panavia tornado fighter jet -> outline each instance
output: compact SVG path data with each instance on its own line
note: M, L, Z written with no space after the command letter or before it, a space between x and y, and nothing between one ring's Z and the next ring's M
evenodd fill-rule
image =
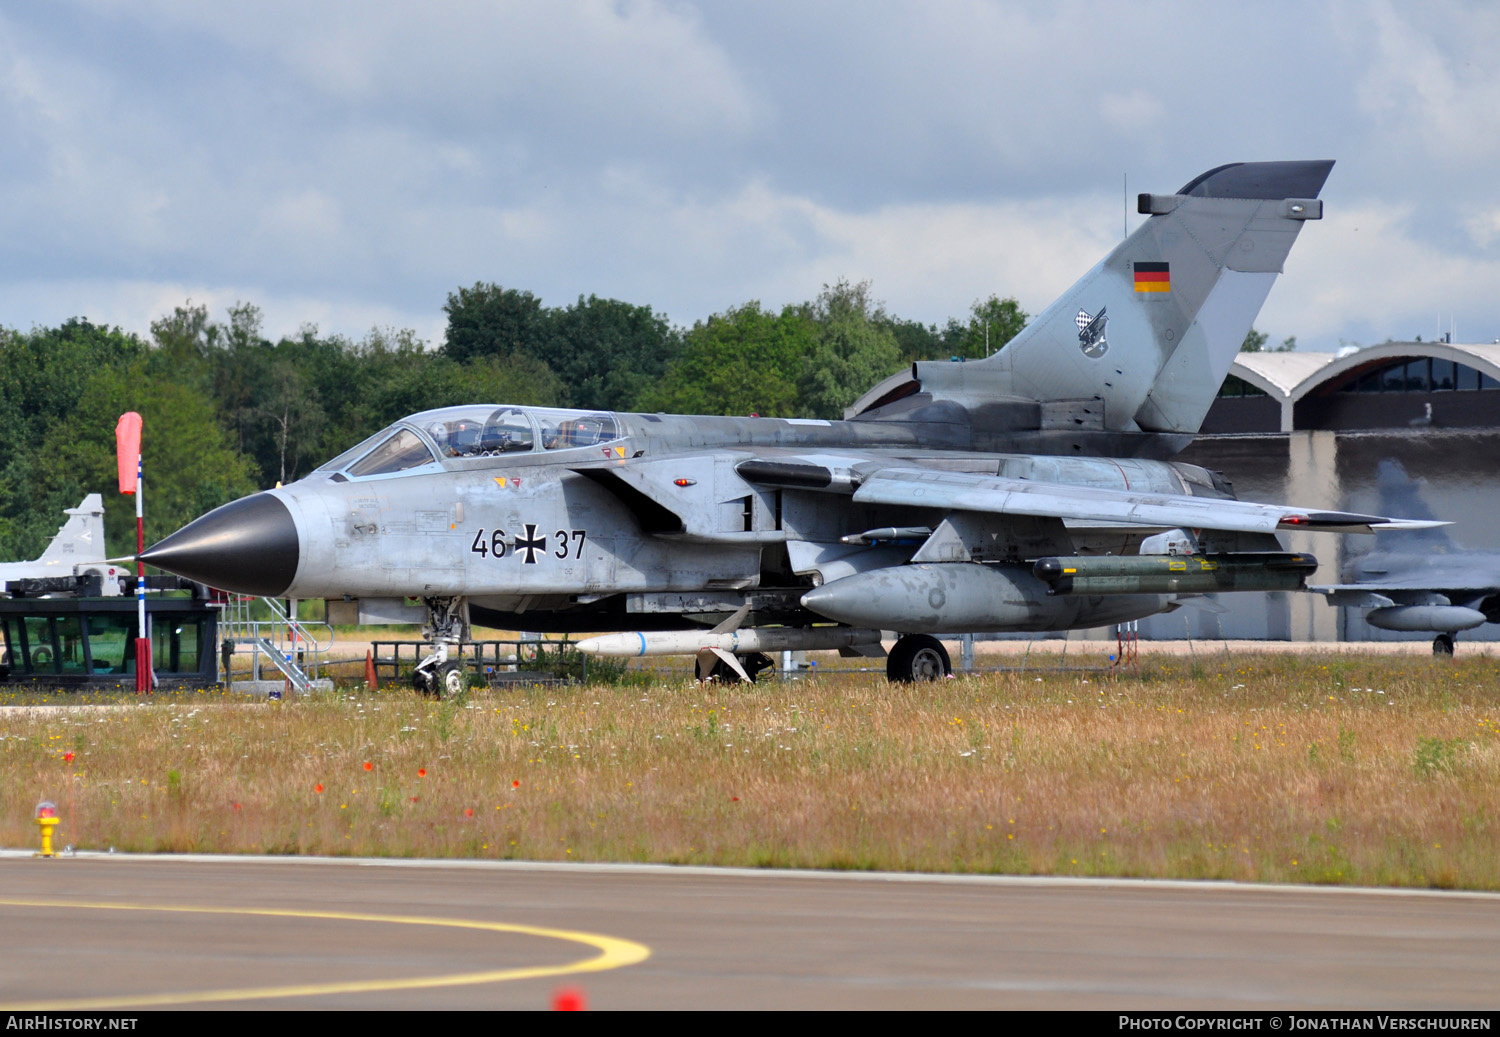
M370 621L383 615L409 622L402 599L421 599L432 649L415 673L420 688L439 694L462 685L452 654L472 622L513 630L605 633L578 646L605 655L698 653L700 676L750 679L773 649L831 649L881 656L881 631L900 634L888 658L888 676L901 682L944 676L950 661L934 633L1068 630L1130 620L1176 608L1182 596L1230 590L1300 590L1315 559L1282 550L1277 529L1369 532L1393 519L1236 501L1222 477L1169 459L1193 438L1304 222L1320 218L1329 160L1230 164L1197 176L1175 194L1140 196L1145 222L995 356L975 362L920 362L871 389L840 421L587 412L486 404L427 411L399 421L293 484L225 504L145 551L147 563L223 589L263 596L331 599Z

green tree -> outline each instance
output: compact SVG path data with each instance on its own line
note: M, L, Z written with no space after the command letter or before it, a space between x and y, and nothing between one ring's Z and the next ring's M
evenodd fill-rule
M908 364L917 360L934 359L945 356L944 333L935 325L925 325L918 321L889 316L880 323L893 334L904 363ZM957 323L950 320L950 324Z
M1247 334L1240 348L1240 352L1288 352L1296 350L1297 344L1295 336L1291 336L1286 339L1278 346L1266 351L1265 346L1268 338L1267 334L1256 330L1252 327Z
M901 355L894 335L885 324L883 310L871 301L869 281L852 284L842 278L832 286L826 285L816 301L806 306L806 313L816 326L814 346L798 381L801 410L819 418L840 418L844 409L873 385L901 367Z
M142 414L146 529L148 545L215 507L256 490L250 461L233 449L216 419L214 404L191 387L151 377L144 361L125 368L110 367L98 370L85 387L72 420L52 426L39 451L46 460L42 481L43 498L75 505L89 492L103 492L106 504L106 535L111 555L135 552L134 503L118 494L114 431L119 415L132 409ZM55 510L47 517L54 527L60 520L60 510Z
M984 300L977 300L972 304L970 318L960 341L951 344L958 348L951 354L969 358L983 358L999 350L1024 328L1029 318L1014 297L1001 298L993 294Z
M133 335L74 318L53 329L36 329L26 334L0 330L0 443L6 448L0 458L0 559L34 558L45 546L62 520L61 508L76 506L86 492L103 489L97 486L82 492L54 492L52 478L58 462L43 446L53 436L79 435L80 401L86 387L99 372L121 368L145 358L147 346ZM109 417L111 450L117 413Z
M237 450L247 452L257 424L257 394L265 379L270 346L261 336L261 311L249 303L238 303L229 309L230 323L224 334L215 336L217 348L208 354L211 371L211 388L223 422L229 430Z
M308 384L295 361L280 358L271 364L256 396L255 416L263 438L268 439L275 454L275 475L278 486L304 475L323 460L319 446L325 414L315 395L310 393Z
M576 407L604 409L631 409L658 382L682 343L665 318L648 307L590 295L565 308L548 311L545 325L547 330L536 355L555 371L566 390L569 404Z
M547 317L540 300L530 292L504 288L494 283L477 282L470 288L460 288L448 296L444 311L448 317L446 341L442 351L451 359L461 362L488 356L506 357L517 353L534 354L547 334Z
M151 322L152 341L175 382L196 384L205 392L211 391L209 368L212 356L219 345L223 329L210 319L207 305L194 306L190 299L182 306L175 307L172 314Z
M801 309L789 307L779 315L765 311L754 301L701 321L686 333L682 350L650 392L642 396L641 408L679 413L790 416L797 414L798 380L806 357L814 350L816 325Z

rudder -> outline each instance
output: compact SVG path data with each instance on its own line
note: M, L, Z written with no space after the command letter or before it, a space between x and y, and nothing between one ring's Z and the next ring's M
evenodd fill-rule
M70 564L104 561L106 556L104 537L104 509L102 495L95 493L88 495L78 507L65 509L68 518L41 556L33 561L40 563L66 560Z
M1319 193L1334 163L1329 160L1229 164L1203 173L1172 195L1140 195L1139 209L1151 217L991 358L966 364L917 363L912 374L923 390L955 398L1010 396L1054 405L1075 401L1101 409L1098 428L1122 432L1196 433L1305 221L1322 217Z

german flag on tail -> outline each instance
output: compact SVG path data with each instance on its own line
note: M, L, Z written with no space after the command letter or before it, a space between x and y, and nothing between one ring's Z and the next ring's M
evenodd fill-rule
M1170 292L1169 262L1135 262L1134 267L1134 287L1136 292Z

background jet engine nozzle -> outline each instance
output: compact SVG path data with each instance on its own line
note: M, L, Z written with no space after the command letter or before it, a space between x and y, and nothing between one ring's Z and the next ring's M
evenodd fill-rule
M707 631L632 632L603 635L578 642L575 647L585 654L613 657L631 657L665 655L690 655L706 649L742 654L761 652L829 650L880 643L880 630L840 628L774 628L749 628L723 633Z
M186 578L226 591L265 597L280 597L291 585L299 565L300 545L297 523L285 503L271 492L262 492L225 504L188 524L142 553L141 558L148 564Z
M1052 595L1191 594L1239 591L1295 591L1305 589L1305 580L1319 566L1313 555L1302 553L1246 553L1234 554L1178 556L1160 555L1051 557L1039 559L1032 568L1035 575L1049 586Z
M837 579L804 594L800 603L813 612L855 626L867 626L913 633L1008 631L1051 631L1138 619L1165 610L1169 599L1151 594L1098 597L1057 597L1025 566L955 562L891 566Z
M1429 631L1451 633L1480 626L1487 621L1485 614L1473 608L1449 605L1414 605L1410 606L1393 606L1374 609L1366 614L1365 619L1372 626L1392 631L1423 632Z

